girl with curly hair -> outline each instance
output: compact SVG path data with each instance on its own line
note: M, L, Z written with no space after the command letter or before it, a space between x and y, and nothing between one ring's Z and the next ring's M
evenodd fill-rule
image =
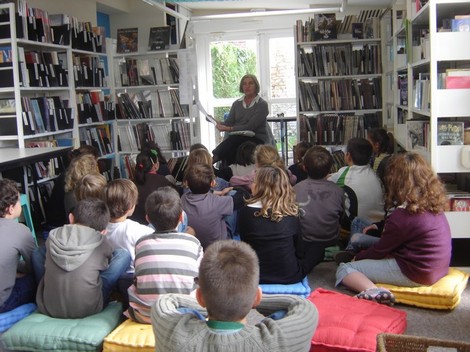
M385 283L399 286L412 287L427 285L432 285L448 273L451 256L451 233L444 211L445 204L447 199L443 185L428 163L420 155L413 153L404 153L393 156L390 160L385 178L386 193L385 198L386 208L396 208L386 219L384 229L380 239L373 245L367 249L359 252L353 262L340 264L336 274L336 285L342 284L359 293L356 297L375 301L386 304L393 304L395 300L392 293L386 289L377 287L375 283Z
M246 200L246 204L239 212L239 232L241 240L248 243L256 252L259 258L260 270L260 283L290 284L300 282L304 276L300 262L297 256L297 246L300 240L300 234L299 211L294 190L284 169L277 166L266 166L258 169L252 187L253 198Z

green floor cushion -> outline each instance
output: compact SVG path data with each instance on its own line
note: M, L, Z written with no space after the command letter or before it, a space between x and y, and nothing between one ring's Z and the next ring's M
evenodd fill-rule
M62 319L52 318L36 312L23 319L14 325L6 332L2 335L1 339L4 345L8 350L17 351L61 351L65 352L80 351L101 351L104 338L120 323L122 314L122 305L118 302L112 302L100 313L81 319Z
M377 286L388 288L395 296L397 302L403 304L411 305L424 308L439 309L453 309L460 303L462 291L466 288L469 274L460 270L451 267L448 274L431 286L407 287L402 287L386 284L377 283Z
M103 352L125 352L130 351L153 352L155 349L155 339L152 328L152 325L138 323L128 319L121 324L106 337L104 341Z

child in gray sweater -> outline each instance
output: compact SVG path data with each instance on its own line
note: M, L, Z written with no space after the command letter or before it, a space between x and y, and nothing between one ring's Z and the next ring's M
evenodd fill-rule
M156 351L213 351L217 350L244 351L309 351L312 337L318 323L318 313L316 307L306 299L291 295L271 295L262 297L262 290L258 287L259 273L258 259L253 249L246 243L230 240L223 240L212 243L207 249L201 262L198 281L199 287L196 292L196 300L188 295L170 294L162 295L153 306L151 312L152 325L156 339ZM267 317L255 325L248 325L246 317L252 308L256 308L258 312Z

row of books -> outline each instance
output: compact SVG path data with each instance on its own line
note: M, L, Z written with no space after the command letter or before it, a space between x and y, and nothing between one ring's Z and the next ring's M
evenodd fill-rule
M304 22L301 20L297 20L295 30L297 42L307 42L321 40L328 40L337 39L339 35L347 34L351 37L362 38L380 38L380 33L379 18L383 15L384 9L372 9L370 10L364 10L360 11L359 15L347 15L341 20L336 20L336 14L332 13L322 14L315 14L314 17L309 19ZM359 36L357 32L358 27L362 28ZM362 26L357 26L359 24Z
M72 48L89 51L98 52L105 52L105 39L106 37L104 27L93 27L90 22L81 22L75 17L64 14L50 14L46 11L38 8L29 7L27 0L17 0L17 7L15 15L16 19L16 32L17 38L46 43L51 43L61 45L70 45L72 42ZM6 12L0 14L0 38L4 39L11 38L10 23L10 13Z
M444 72L438 74L438 89L470 89L470 68L466 68L452 69L448 69Z
M407 150L421 150L425 151L430 149L430 125L429 120L406 120L407 133L407 137L406 146Z
M299 81L299 102L301 111L331 111L350 110L377 109L381 109L381 89L380 78L373 78L371 79L359 79L321 80L311 82Z
M429 73L419 73L418 79L414 80L413 85L414 83L413 92L413 107L417 109L422 110L429 111L431 107L431 90Z
M77 87L105 87L107 84L105 69L103 60L99 57L87 55L73 55L73 69L75 85Z
M317 145L342 145L347 144L348 140L355 137L367 138L367 131L380 126L381 114L377 112L359 115L349 114L323 114L316 116L312 116L300 115L302 120L306 120L302 123L307 126L309 133L308 140Z
M106 35L104 27L100 27L92 26L91 22L83 22L72 16L64 14L50 14L46 11L38 8L29 7L27 0L17 0L16 25L17 38L21 38L39 42L56 44L61 45L72 45L72 48L77 49L96 52L105 52L105 41ZM11 36L8 25L2 25L0 28L0 38L10 38ZM10 13L5 13L0 15L0 21L4 23L8 23L10 19Z
M320 45L316 45L309 48L299 47L299 54L300 62L298 68L299 77L330 76L337 76L367 74L379 74L382 72L381 63L381 51L378 44L365 44L359 47L351 44Z
M102 156L113 153L114 149L112 143L111 133L110 130L110 126L106 124L102 125L79 128L80 145L91 145L95 147L99 151L99 155Z
M470 211L470 193L468 192L460 192L456 191L454 192L449 192L447 193L448 197L448 201L446 205L446 211Z
M59 59L59 55L57 51L28 51L18 45L18 56L20 72L20 85L24 87L68 87L68 70L62 66L62 63Z
M121 28L117 29L117 53L128 53L137 52L139 47L139 36L138 27L132 28ZM169 49L170 43L171 30L171 26L165 26L161 27L151 27L149 32L148 49L149 51L162 50Z
M91 90L93 91L79 92L76 93L78 119L80 124L84 124L96 122L101 122L115 119L115 103L108 98L110 97L105 97L103 91L99 90Z
M125 58L119 61L119 68L118 68L120 83L122 87L129 86L155 85L172 84L179 83L179 67L177 58L173 57L163 58L156 58L141 58L137 59L133 58Z
M418 120L414 119L406 121L407 133L407 149L410 150L414 149L417 150L429 151L431 143L430 138L430 130L431 126L428 119ZM465 140L464 136L465 126L465 122L461 121L451 121L441 119L437 124L437 146L458 145L463 145Z
M155 123L157 122L132 124L118 125L117 131L118 135L118 150L124 152L137 152L140 150L142 145L148 142L156 142L163 151L174 150L188 150L190 147L190 128L189 123L181 120L175 120L170 123Z
M67 102L62 100L60 96L42 97L32 98L23 96L21 99L24 134L28 135L70 129L73 127L73 114L72 109L67 106Z
M133 93L117 93L117 100L118 106L117 113L117 119L136 119L162 117L185 117L189 115L188 106L180 104L179 95L179 91L176 89L159 89L155 91L140 91Z

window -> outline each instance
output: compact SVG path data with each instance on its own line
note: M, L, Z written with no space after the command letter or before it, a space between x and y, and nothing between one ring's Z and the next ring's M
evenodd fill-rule
M260 33L256 35L240 33L221 34L209 41L210 61L207 72L208 94L215 118L222 121L225 113L229 111L233 101L241 95L238 89L241 77L247 73L253 73L258 77L261 87L260 95L268 102L271 117L280 114L292 117L296 116L295 55L294 39L291 32L277 33ZM296 122L288 124L287 134L292 142L289 146L296 141ZM281 133L279 124L271 123L273 133L278 143L279 150L281 150ZM217 144L222 137L216 132L215 143Z

